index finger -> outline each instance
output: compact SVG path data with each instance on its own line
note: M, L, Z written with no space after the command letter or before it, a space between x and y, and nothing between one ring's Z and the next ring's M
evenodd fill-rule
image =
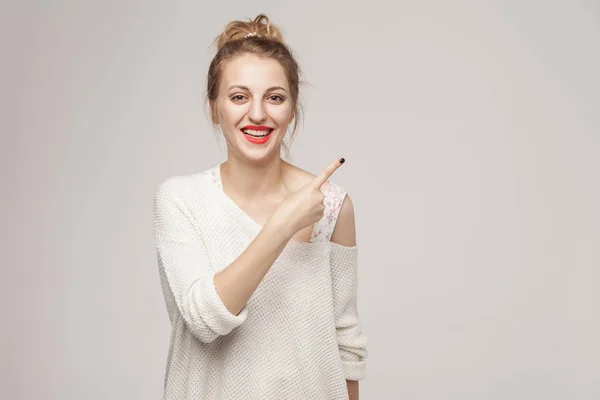
M345 158L341 158L331 163L327 166L314 178L313 183L319 189L331 175L345 162Z

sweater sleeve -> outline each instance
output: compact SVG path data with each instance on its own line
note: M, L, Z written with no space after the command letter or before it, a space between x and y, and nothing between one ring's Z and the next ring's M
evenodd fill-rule
M159 266L164 269L164 273L178 309L187 327L198 340L207 343L214 341L218 336L228 334L247 319L247 304L238 315L232 314L223 303L214 284L215 271L212 265L192 214L182 198L184 192L180 181L171 177L163 182L156 191L153 204L155 237Z
M346 247L333 243L331 257L331 263L334 309L336 331L344 375L347 380L360 380L366 376L367 338L362 331L359 319L357 304L358 280L358 246Z

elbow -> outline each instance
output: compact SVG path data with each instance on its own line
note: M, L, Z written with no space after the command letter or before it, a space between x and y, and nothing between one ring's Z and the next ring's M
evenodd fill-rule
M341 329L337 328L337 338L343 372L346 380L358 381L364 378L366 374L366 359L368 355L367 348L367 344L368 340L366 335L362 332L358 324Z
M183 316L184 322L186 326L195 338L201 342L207 344L211 343L221 335L217 333L209 328L204 323L196 321L190 320L190 317Z
M214 275L209 275L198 280L191 286L182 300L181 309L183 318L186 325L193 335L200 341L207 344L212 342L221 336L227 335L233 330L244 323L247 318L248 312L247 306L244 307L239 314L235 315L228 310L219 296L214 285Z

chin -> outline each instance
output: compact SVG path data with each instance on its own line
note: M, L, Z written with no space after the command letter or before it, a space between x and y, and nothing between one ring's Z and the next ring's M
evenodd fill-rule
M270 147L265 147L258 149L251 149L245 148L240 151L245 159L255 163L258 163L270 160L275 157L279 157L280 153L280 147L268 146Z

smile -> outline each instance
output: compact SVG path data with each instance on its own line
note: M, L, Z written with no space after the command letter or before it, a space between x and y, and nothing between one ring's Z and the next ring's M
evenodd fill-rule
M244 128L240 129L246 139L250 142L254 144L263 144L267 142L271 136L274 129L269 128L265 127L260 127L260 129L256 129Z
M242 132L247 135L254 137L258 137L258 138L267 136L271 134L273 130L273 129L254 130L250 129L242 129Z

